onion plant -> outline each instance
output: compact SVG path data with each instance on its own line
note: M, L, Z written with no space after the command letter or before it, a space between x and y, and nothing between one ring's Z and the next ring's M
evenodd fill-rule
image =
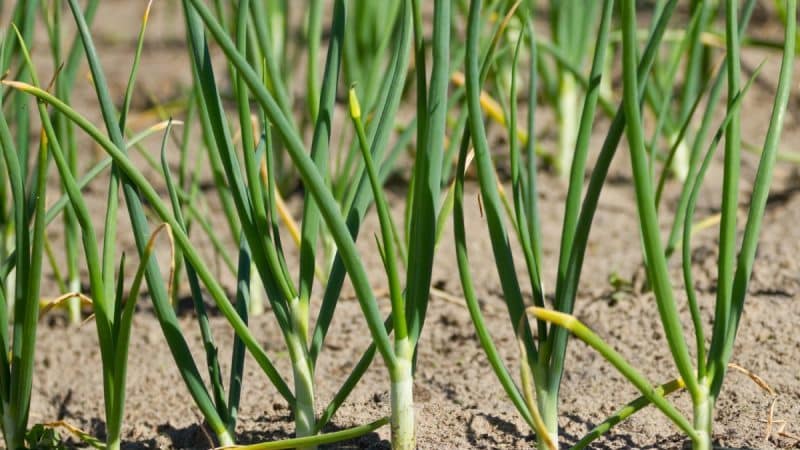
M194 269L203 264L196 258L187 265L187 272L200 319L200 324L207 355L207 361L213 394L204 386L197 367L188 350L188 345L182 335L176 332L179 328L156 261L147 257L147 247L139 237L147 233L147 222L136 190L124 174L114 171L117 175L113 177L110 198L116 198L115 185L119 177L125 182L124 187L128 187L126 201L142 259L147 265L148 283L158 318L162 325L170 348L185 381L220 443L224 445L232 444L241 386L244 354L241 341L237 340L234 345L229 396L224 398L216 348L210 335L207 317L202 306L202 299ZM123 137L125 109L119 119L120 125L115 124L116 113L110 102L103 72L99 64L87 26L78 13L79 9L75 2L70 2L87 54L108 132L115 147L125 149ZM185 223L178 207L176 189L165 166L166 178L175 210L170 227L185 234ZM229 315L246 330L246 311L242 311L241 306L246 305L246 295L239 289L236 309L228 309ZM248 250L243 246L240 257L239 286L246 281L249 271ZM250 343L255 345L254 339L247 333ZM130 104L127 100L124 104L126 108ZM226 307L231 304L224 300Z
M263 122L260 142L256 143L253 129L251 125L248 87L239 69L234 72L235 86L242 139L242 152L246 168L242 170L222 113L213 70L207 61L205 34L200 20L192 5L184 3L194 63L202 93L202 97L212 123L216 155L221 162L243 232L253 255L253 263L259 274L291 355L295 388L293 394L273 366L268 373L282 394L289 402L295 414L297 437L311 436L319 431L315 408L314 366L316 360L310 356L310 296L314 278L315 250L319 225L319 212L313 201L309 200L305 207L301 243L300 281L299 289L289 277L278 230L278 217L275 203L276 187L272 134L267 122ZM328 153L333 107L341 57L344 5L340 3L335 6L334 30L319 107L324 119L317 122L311 155L319 166L325 162ZM247 25L248 1L238 3L236 48L243 56L247 50ZM272 230L266 236L258 230Z
M758 242L758 237L773 173L782 126L790 92L795 44L797 4L795 0L786 0L784 4L787 14L782 62L770 121L753 186L741 245L737 255L737 219L741 138L739 127L741 86L740 75L740 41L746 19L739 18L739 2L726 1L725 37L727 54L724 69L728 92L728 113L691 183L689 202L684 217L682 249L684 282L696 341L696 352L694 365L685 339L663 250L654 199L653 180L648 169L639 107L641 96L639 77L635 70L638 50L635 33L636 21L636 5L634 0L622 0L621 5L621 22L623 37L624 106L644 255L647 261L648 277L656 298L658 312L682 384L686 386L693 408L691 420L683 415L632 366L606 343L569 314L537 308L533 312L538 319L550 321L571 331L598 351L641 391L643 395L673 421L691 440L695 449L711 449L714 406L720 395L742 314ZM725 140L722 211L719 240L718 283L710 341L707 345L691 271L691 226L695 202L716 147L724 134ZM745 5L744 16L748 16L752 5Z
M556 169L565 179L569 177L581 118L582 90L571 70L565 70L564 65L558 62L550 66L542 57L538 63L541 76L541 84L546 97L554 104L558 126L558 139L556 163ZM593 48L595 53L597 43L591 41L599 19L597 12L599 2L584 2L580 0L550 0L549 5L549 24L551 43L565 59L564 63L570 65L579 72L583 72Z
M521 150L516 126L517 66L523 44L518 43L515 52L511 86L508 127L512 190L509 205L499 187L487 142L480 102L481 86L492 56L485 55L483 65L479 64L478 40L481 27L481 1L470 2L467 42L467 60L466 81L469 112L469 134L462 140L457 177L454 217L457 255L464 294L481 343L498 378L520 414L535 431L540 449L558 446L558 394L564 369L567 333L563 328L548 326L546 319L538 319L534 331L525 318L526 303L516 274L509 233L504 220L504 209L509 210L509 225L520 244L533 294L532 304L543 309L547 293L542 281L542 259L536 184L536 156L533 138L535 108L530 108L525 130L529 139ZM582 111L570 174L552 308L562 313L569 313L573 310L589 233L605 178L625 129L627 113L621 108L617 110L596 161L582 203L580 197L584 187L584 177L588 156L588 142L600 96L601 79L614 1L602 2L601 14L591 72L586 79L588 88ZM464 175L470 140L473 142L482 202L505 302L520 348L521 386L517 386L500 358L482 316L471 279L464 223L463 196ZM639 64L625 69L638 75L642 83L636 86L641 96L677 1L669 1L656 13ZM521 39L528 39L532 53L529 57L528 98L534 98L537 90L536 52L538 48L529 24ZM586 440L591 441L637 409L624 409L603 423Z
M536 430L539 448L553 448L558 445L557 399L563 365L564 340L555 329L548 331L544 322L539 323L537 340L525 319L525 306L511 253L508 232L503 219L503 207L486 136L480 104L480 88L491 60L491 47L480 68L478 42L481 26L482 1L474 0L470 4L467 32L466 67L467 104L469 111L469 130L462 141L457 176L454 216L457 255L464 294L481 343L498 378L517 409L529 425ZM500 359L480 311L471 278L466 243L463 203L464 172L470 140L473 142L484 213L487 219L492 246L511 323L520 343L522 375L522 391L515 383ZM516 102L517 63L521 46L518 42L513 70L509 130L513 200L513 229L522 245L536 305L544 305L545 292L542 281L541 235L537 201L535 141L533 132L535 108L530 108L526 126L528 138L524 150L520 150L517 138ZM569 152L575 154L562 243L563 259L569 258L573 252L582 259L583 249L573 250L569 247L575 235L589 234L589 224L576 225L589 137L597 103L599 82L608 37L613 1L603 3L603 12L590 79L596 82L586 97L577 148ZM531 46L528 76L528 94L533 100L537 91L536 48L532 33L532 25L528 24L520 39L527 39ZM571 310L574 294L557 287L557 309ZM578 274L573 272L571 280L576 284Z
M2 96L2 106L6 113L6 121L10 128L20 130L11 136L16 148L20 150L19 156L23 178L27 180L30 166L29 138L31 130L28 103L16 93L12 91L5 91ZM0 253L5 258L10 257L15 248L16 236L14 216L13 193L9 191L11 177L1 162L0 169L3 178L0 187L0 223L2 227L2 235L0 239ZM12 72L21 79L27 79L27 69L20 61L18 42L10 25L5 29L0 60L0 69L3 73ZM30 2L18 2L11 11L11 23L16 23L20 29L27 44L31 43L33 38L37 8L37 1ZM4 296L8 302L9 319L13 321L15 311L14 304L16 297L16 283L14 279L16 272L12 269L4 280L5 291Z
M70 103L71 91L75 83L82 49L79 38L75 36L65 56L61 47L65 38L62 25L62 0L56 0L49 2L41 2L42 14L45 21L54 68L64 64L55 80L55 93L66 102ZM79 247L80 236L79 226L73 208L69 204L64 213L64 250L66 271L62 291L66 293L81 293ZM63 146L71 172L77 176L78 166L78 148L72 123L57 114L53 118L53 125L58 134L58 140ZM67 301L68 318L71 323L76 324L81 321L80 298L76 296ZM84 13L87 23L91 24L99 4L99 0L91 0L86 6Z
M15 237L17 244L27 242L27 246L21 248L30 250L20 252L15 250L5 259L0 267L0 274L6 279L13 268L21 275L14 280L26 289L16 290L21 295L14 304L5 298L5 288L0 299L0 309L2 321L2 345L9 357L2 366L2 430L7 448L24 448L27 428L35 339L38 318L45 310L40 310L39 287L42 270L42 253L46 240L43 236L45 228L62 214L69 202L66 194L40 213L37 209L39 201L32 203L31 199L40 198L43 203L47 201L45 195L34 196L39 189L38 181L25 196L28 201L18 201L12 196L14 208L28 208L26 214L18 217L25 220L26 226L17 228L20 232ZM9 181L13 192L18 191L18 172L16 168L19 161L14 161L15 148L4 115L0 115L0 142L4 157L12 161ZM80 179L75 182L75 187L79 190L84 188L109 166L110 159L106 159L93 167ZM47 130L43 130L40 151L47 154L57 149L49 141ZM45 169L40 166L40 159L46 155L39 155L34 169L36 174L44 173ZM67 293L58 299L65 300L81 296L76 293ZM19 320L11 321L11 304L16 310ZM47 178L37 176L37 181Z
M122 279L115 283L118 197L119 174L116 170L111 172L109 192L107 200L102 250L99 245L88 207L79 189L73 173L73 168L59 142L57 133L45 103L38 103L38 109L43 128L41 144L51 152L62 179L64 188L75 213L75 219L80 226L84 250L90 281L91 301L93 306L102 362L106 423L106 448L119 450L121 443L121 432L124 407L128 346L131 330L131 323L142 279L144 269L152 251L156 231L144 248L141 263L128 293L124 295ZM142 48L140 44L135 54L123 110L117 127L124 129L128 109ZM18 34L20 48L26 60L33 85L40 84L22 36ZM149 11L149 6L145 13L139 41L142 41ZM72 3L73 11L78 21L85 20L79 9ZM80 292L72 292L61 298L81 297ZM124 276L124 255L117 276ZM105 83L102 77L95 82ZM86 27L79 27L79 31L84 32Z
M108 446L118 449L124 400L124 379L131 317L142 270L147 278L151 297L160 320L173 326L172 330L177 330L177 320L171 307L157 261L149 257L152 242L141 202L135 188L115 166L110 180L102 256L98 256L97 242L85 205L77 189L88 181L86 176L76 185L67 161L58 144L58 137L45 110L40 108L40 116L53 149L53 153L72 204L78 213L87 261L90 266L90 281L103 362ZM141 32L124 106L124 114L118 115L114 109L85 18L76 2L69 1L90 67L108 133L124 153L127 147L122 136L143 37ZM118 208L118 187L122 183L143 267L135 279L128 296L123 296L121 283L116 286L113 281L114 271L116 216ZM182 336L173 332L168 342L184 378L188 383L198 383L201 378L190 356L189 347ZM219 420L210 424L225 437L228 429ZM103 167L92 169L92 178ZM76 118L67 116L73 124ZM60 208L64 208L66 202L61 202ZM172 227L181 225L173 222ZM210 398L200 398L209 402Z
M48 148L44 138L39 146L33 173L26 175L26 160L20 157L28 152L18 152L4 113L0 109L0 146L2 150L5 168L11 193L11 209L13 213L15 246L14 263L16 274L14 291L9 291L5 285L0 292L0 340L3 354L0 370L0 412L2 416L2 430L7 449L23 449L29 414L32 385L37 323L39 312L39 301L45 233L45 212L47 170L49 161ZM3 44L4 53L10 48L7 37ZM15 299L11 303L7 297L7 292L13 292Z
M446 207L439 212L439 199L447 108L447 89L449 74L450 5L448 1L436 0L434 10L432 51L433 55L430 84L426 86L425 51L418 2L411 2L414 17L417 84L417 151L414 163L412 189L409 193L406 216L408 223L405 288L401 284L395 243L398 239L397 228L392 219L364 127L361 110L355 88L350 89L350 114L355 127L365 167L375 199L382 237L379 248L386 272L392 309L391 322L394 334L394 347L392 352L381 351L391 374L391 415L392 447L396 449L416 449L413 392L414 360L427 309L438 223L437 214L446 213Z
M28 148L30 121L28 115L28 102L11 90L3 89L0 95L2 102L0 109L0 178L0 210L2 233L0 245L5 267L0 278L0 347L3 355L0 365L0 424L7 449L23 448L29 417L43 260L46 222L46 197L45 193L49 160L48 147L43 141L33 156ZM4 72L13 70L21 77L30 77L22 60L18 40L13 29L9 26L0 45L0 69ZM31 43L37 2L20 2L12 10L12 17L20 26L24 42ZM11 126L18 132L12 135Z
M286 308L281 302L287 302L296 331L281 326L288 341L300 338L298 355L294 356L296 395L304 394L303 402L297 402L296 417L309 421L307 426L298 421L298 435L313 426L313 367L303 352L316 357L327 330L341 283L341 274L334 285L329 279L312 342L305 341L308 328L308 298L313 270L304 271L303 256L312 256L317 230L310 227L323 220L337 245L338 257L352 280L375 343L362 360L367 363L376 349L380 352L390 371L393 404L392 439L396 448L412 448L414 444L414 422L412 393L413 367L412 360L424 320L431 274L439 187L441 181L441 160L435 149L440 148L444 140L448 70L449 8L446 2L436 2L434 27L433 68L429 91L425 76L425 50L418 2L404 2L395 27L399 37L389 77L382 85L383 111L369 138L357 122L362 118L355 116L359 145L365 158L364 167L356 179L362 188L371 187L378 203L385 203L379 191L378 170L367 161L380 155L386 146L387 125L391 125L401 95L413 24L418 68L418 146L426 151L417 152L414 172L415 188L410 201L414 204L410 219L408 268L405 294L396 282L396 262L386 254L393 311L391 323L395 328L395 343L391 345L383 319L379 315L374 295L366 281L363 265L353 246L353 235L369 197L357 191L345 207L347 217L341 213L324 181L326 171L325 158L316 151L319 140L313 141L309 158L296 131L246 60L241 45L234 45L202 2L192 1L186 4L188 20L196 11L238 72L238 96L249 89L262 108L265 118L277 131L311 195L306 201L303 224L305 237L309 239L305 254L301 243L301 284L298 297L287 278L276 280L289 287L287 293L271 292L269 286L280 268L272 266L272 275L261 268L268 296L276 312ZM330 58L338 48L335 39L329 48L328 70L324 78L317 128L327 138L338 70ZM200 75L206 95L214 101L213 73L202 54L202 30L197 29L193 38L196 67L207 70ZM386 222L387 215L380 213L383 225L383 249L392 248L395 237ZM215 133L219 148L230 147L222 140L227 132L222 129ZM343 20L343 3L336 2L337 20ZM349 390L360 375L356 371L344 388ZM247 182L251 190L258 182L252 175ZM336 22L333 30L341 30L342 22ZM251 195L251 202L259 201L257 196ZM241 217L245 208L237 206ZM338 258L332 270L337 271ZM245 165L249 155L245 149ZM359 364L359 372L366 364ZM233 166L225 169L233 172Z

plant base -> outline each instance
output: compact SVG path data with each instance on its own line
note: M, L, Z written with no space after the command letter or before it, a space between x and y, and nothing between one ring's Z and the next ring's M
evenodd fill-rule
M542 390L537 392L537 407L547 434L548 440L543 436L537 435L537 450L554 450L559 448L558 408L557 401L552 394Z
M693 450L711 450L711 435L712 427L713 407L714 401L708 394L708 388L703 385L701 380L701 393L700 400L694 402L693 410L694 420L694 427L697 433L697 438L693 440Z
M415 431L415 414L413 400L413 388L412 365L410 360L398 359L398 363L392 380L391 391L391 406L392 410L391 421L391 438L393 450L413 450L416 448Z

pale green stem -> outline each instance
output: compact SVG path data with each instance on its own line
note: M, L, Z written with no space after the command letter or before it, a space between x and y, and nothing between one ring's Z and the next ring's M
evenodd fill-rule
M259 273L254 263L251 268L250 292L249 313L250 317L255 317L264 313L265 309L265 289Z
M290 301L291 316L293 323L293 331L287 341L292 359L293 373L295 388L295 402L294 409L296 438L314 436L316 426L314 385L314 379L313 372L307 349L308 323L308 304L295 298ZM316 449L316 445L302 448L309 450Z
M576 145L579 120L579 93L576 82L573 76L569 74L565 74L560 83L558 103L559 137L559 142L558 169L563 178L568 178L570 173Z
M308 300L302 300L298 298L294 298L290 303L290 307L292 314L293 325L295 333L300 339L300 345L303 350L308 349L309 323L309 307Z
M69 321L71 324L75 324L79 325L81 322L81 309L80 298L75 297L68 300L68 309ZM69 280L68 288L70 292L80 292L81 286L80 277L76 277Z
M688 176L690 159L690 150L685 137L678 143L672 163L671 171L680 182L684 182ZM671 138L672 144L678 137L677 131Z
M603 65L603 75L600 80L599 95L600 97L609 99L613 98L612 76L613 66L615 58L614 46L609 46L606 52Z
M391 370L391 440L393 450L412 450L416 449L415 432L415 415L413 397L413 378L412 367L413 349L407 337L396 341L395 346L397 358L396 363Z
M709 388L701 379L698 385L698 393L697 398L693 402L694 427L697 433L697 437L693 442L693 450L711 450L711 438L713 415L713 399L709 394Z
M6 290L5 295L7 303L7 311L9 326L14 320L14 309L16 290L16 268L13 268L8 274L5 281L5 288ZM6 243L5 246L6 249L14 249L15 243L15 237L13 225L7 228L7 232L5 238Z
M112 431L111 430L107 430L109 434L106 442L106 450L120 450L121 446L121 435L120 430L116 430Z
M222 431L218 431L215 433L219 441L220 447L234 446L235 442L231 435L229 431L224 430Z
M11 404L5 403L3 408L4 412L3 417L3 430L4 438L7 448L12 449L20 449L24 448L23 436L18 436L16 427L14 414L10 410L12 409Z
M556 449L559 448L558 417L558 410L557 395L543 390L538 390L536 399L538 408L547 433L549 436L549 441L537 435L537 450L552 450L549 443L552 443Z
M293 361L293 371L295 387L295 422L296 438L314 436L316 423L313 375L307 358L302 358L297 361ZM316 446L302 447L305 449L315 449Z

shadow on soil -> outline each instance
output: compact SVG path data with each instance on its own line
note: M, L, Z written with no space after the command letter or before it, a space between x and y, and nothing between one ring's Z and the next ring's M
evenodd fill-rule
M169 448L180 449L208 449L216 446L206 428L197 424L182 428L176 428L170 425L163 425L156 428L159 434L166 437L170 441ZM369 433L356 439L334 444L320 446L319 449L391 449L390 443L380 438L377 433ZM277 441L291 438L294 436L284 430L261 431L250 430L238 434L237 444L243 445ZM130 442L123 445L123 450L147 450L161 448L154 439ZM345 429L334 425L330 425L325 428L324 432L333 432ZM287 418L280 418L277 422L286 422L286 428L291 427L291 420ZM269 419L265 417L258 420L257 423L275 422L275 418Z

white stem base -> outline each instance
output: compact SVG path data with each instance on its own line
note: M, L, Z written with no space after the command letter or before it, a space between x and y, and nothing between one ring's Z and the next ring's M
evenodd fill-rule
M218 433L217 436L218 440L221 447L235 446L235 442L234 440L231 436L229 432L225 431L226 432Z
M307 360L303 358L293 363L293 370L295 389L295 403L294 407L295 419L295 427L296 437L307 437L315 434L316 419L315 412L314 385L312 372ZM317 446L310 446L302 448L305 450L314 450Z
M81 298L75 297L68 300L68 312L69 320L71 324L80 324L82 319L81 314ZM68 286L69 292L80 292L81 286L80 279L74 279L70 281Z
M121 446L121 440L119 436L111 440L107 440L106 445L106 450L120 450Z
M688 176L690 159L690 155L689 148L686 142L686 139L684 139L678 143L670 170L671 170L673 174L680 182L684 182ZM677 135L673 137L673 145L676 138L677 140Z
M413 352L408 352L402 350L411 350L409 345L409 349L399 350L396 366L392 372L391 397L391 438L393 450L412 450L416 449L415 428L415 415L413 397L413 380L411 356ZM398 348L405 347L402 342L398 342Z
M537 392L537 407L548 436L549 440L541 436L537 436L537 450L551 450L560 448L559 447L558 404L557 399L551 398L555 396L545 391L541 390Z
M714 401L708 394L708 389L701 381L701 401L695 403L693 408L694 422L694 427L698 437L693 442L693 450L711 450L712 446L711 444L712 422Z
M413 383L411 379L392 383L391 398L392 409L391 426L391 432L392 448L395 450L411 450L415 449L415 417L413 401Z
M251 267L250 293L249 316L256 317L262 315L265 311L265 289L258 271L254 264Z

